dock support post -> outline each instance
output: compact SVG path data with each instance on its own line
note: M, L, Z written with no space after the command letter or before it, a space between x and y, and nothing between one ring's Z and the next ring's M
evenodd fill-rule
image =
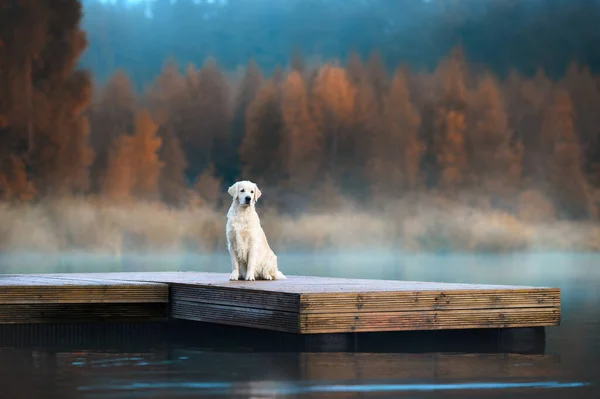
M542 353L545 351L546 337L545 327L526 327L524 328L508 328L498 329L498 344L499 350L503 352L526 353Z
M356 334L350 333L327 333L325 334L308 334L304 336L304 346L307 351L318 352L343 352L354 351L356 346Z

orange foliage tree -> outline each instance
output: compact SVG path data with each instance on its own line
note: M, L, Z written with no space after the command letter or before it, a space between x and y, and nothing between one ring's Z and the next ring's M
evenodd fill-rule
M418 111L411 101L405 73L399 69L394 76L389 93L384 99L383 120L382 128L373 138L369 164L369 178L374 195L390 196L399 196L416 190L420 184L420 164L424 149L424 144L419 135L421 119Z
M310 108L309 98L305 84L299 72L293 70L287 76L282 89L282 113L285 135L283 143L286 147L281 151L285 154L286 164L285 171L288 178L290 187L300 190L306 190L319 178L318 174L323 164L323 138L322 133L314 123Z

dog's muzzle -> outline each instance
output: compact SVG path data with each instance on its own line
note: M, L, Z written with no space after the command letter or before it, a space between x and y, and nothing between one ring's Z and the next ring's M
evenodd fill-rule
M251 202L251 198L250 196L246 196L245 199L245 204L250 204Z

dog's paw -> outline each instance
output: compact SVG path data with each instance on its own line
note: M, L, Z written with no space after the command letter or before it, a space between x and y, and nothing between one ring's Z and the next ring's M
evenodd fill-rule
M231 281L235 281L239 279L239 272L237 271L233 271L230 276L229 280Z
M266 274L264 277L265 280L273 280L273 278L270 274Z
M255 276L253 275L247 275L246 277L246 281L255 281Z

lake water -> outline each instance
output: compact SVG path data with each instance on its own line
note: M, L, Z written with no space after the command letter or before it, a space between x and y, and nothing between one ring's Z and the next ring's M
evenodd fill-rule
M279 255L281 268L286 274L427 281L555 286L562 289L562 326L547 329L546 353L533 355L464 353L430 353L317 353L256 350L238 344L229 348L206 339L200 344L188 345L177 342L164 342L157 345L133 345L116 351L112 348L0 348L0 398L48 398L52 399L89 398L190 398L199 396L261 398L304 397L402 397L494 398L507 397L532 398L599 398L600 392L600 255L590 254L446 255L430 255L363 254ZM102 256L74 255L60 257L23 255L0 258L0 273L183 270L228 272L229 266L228 256L132 256L117 262Z

